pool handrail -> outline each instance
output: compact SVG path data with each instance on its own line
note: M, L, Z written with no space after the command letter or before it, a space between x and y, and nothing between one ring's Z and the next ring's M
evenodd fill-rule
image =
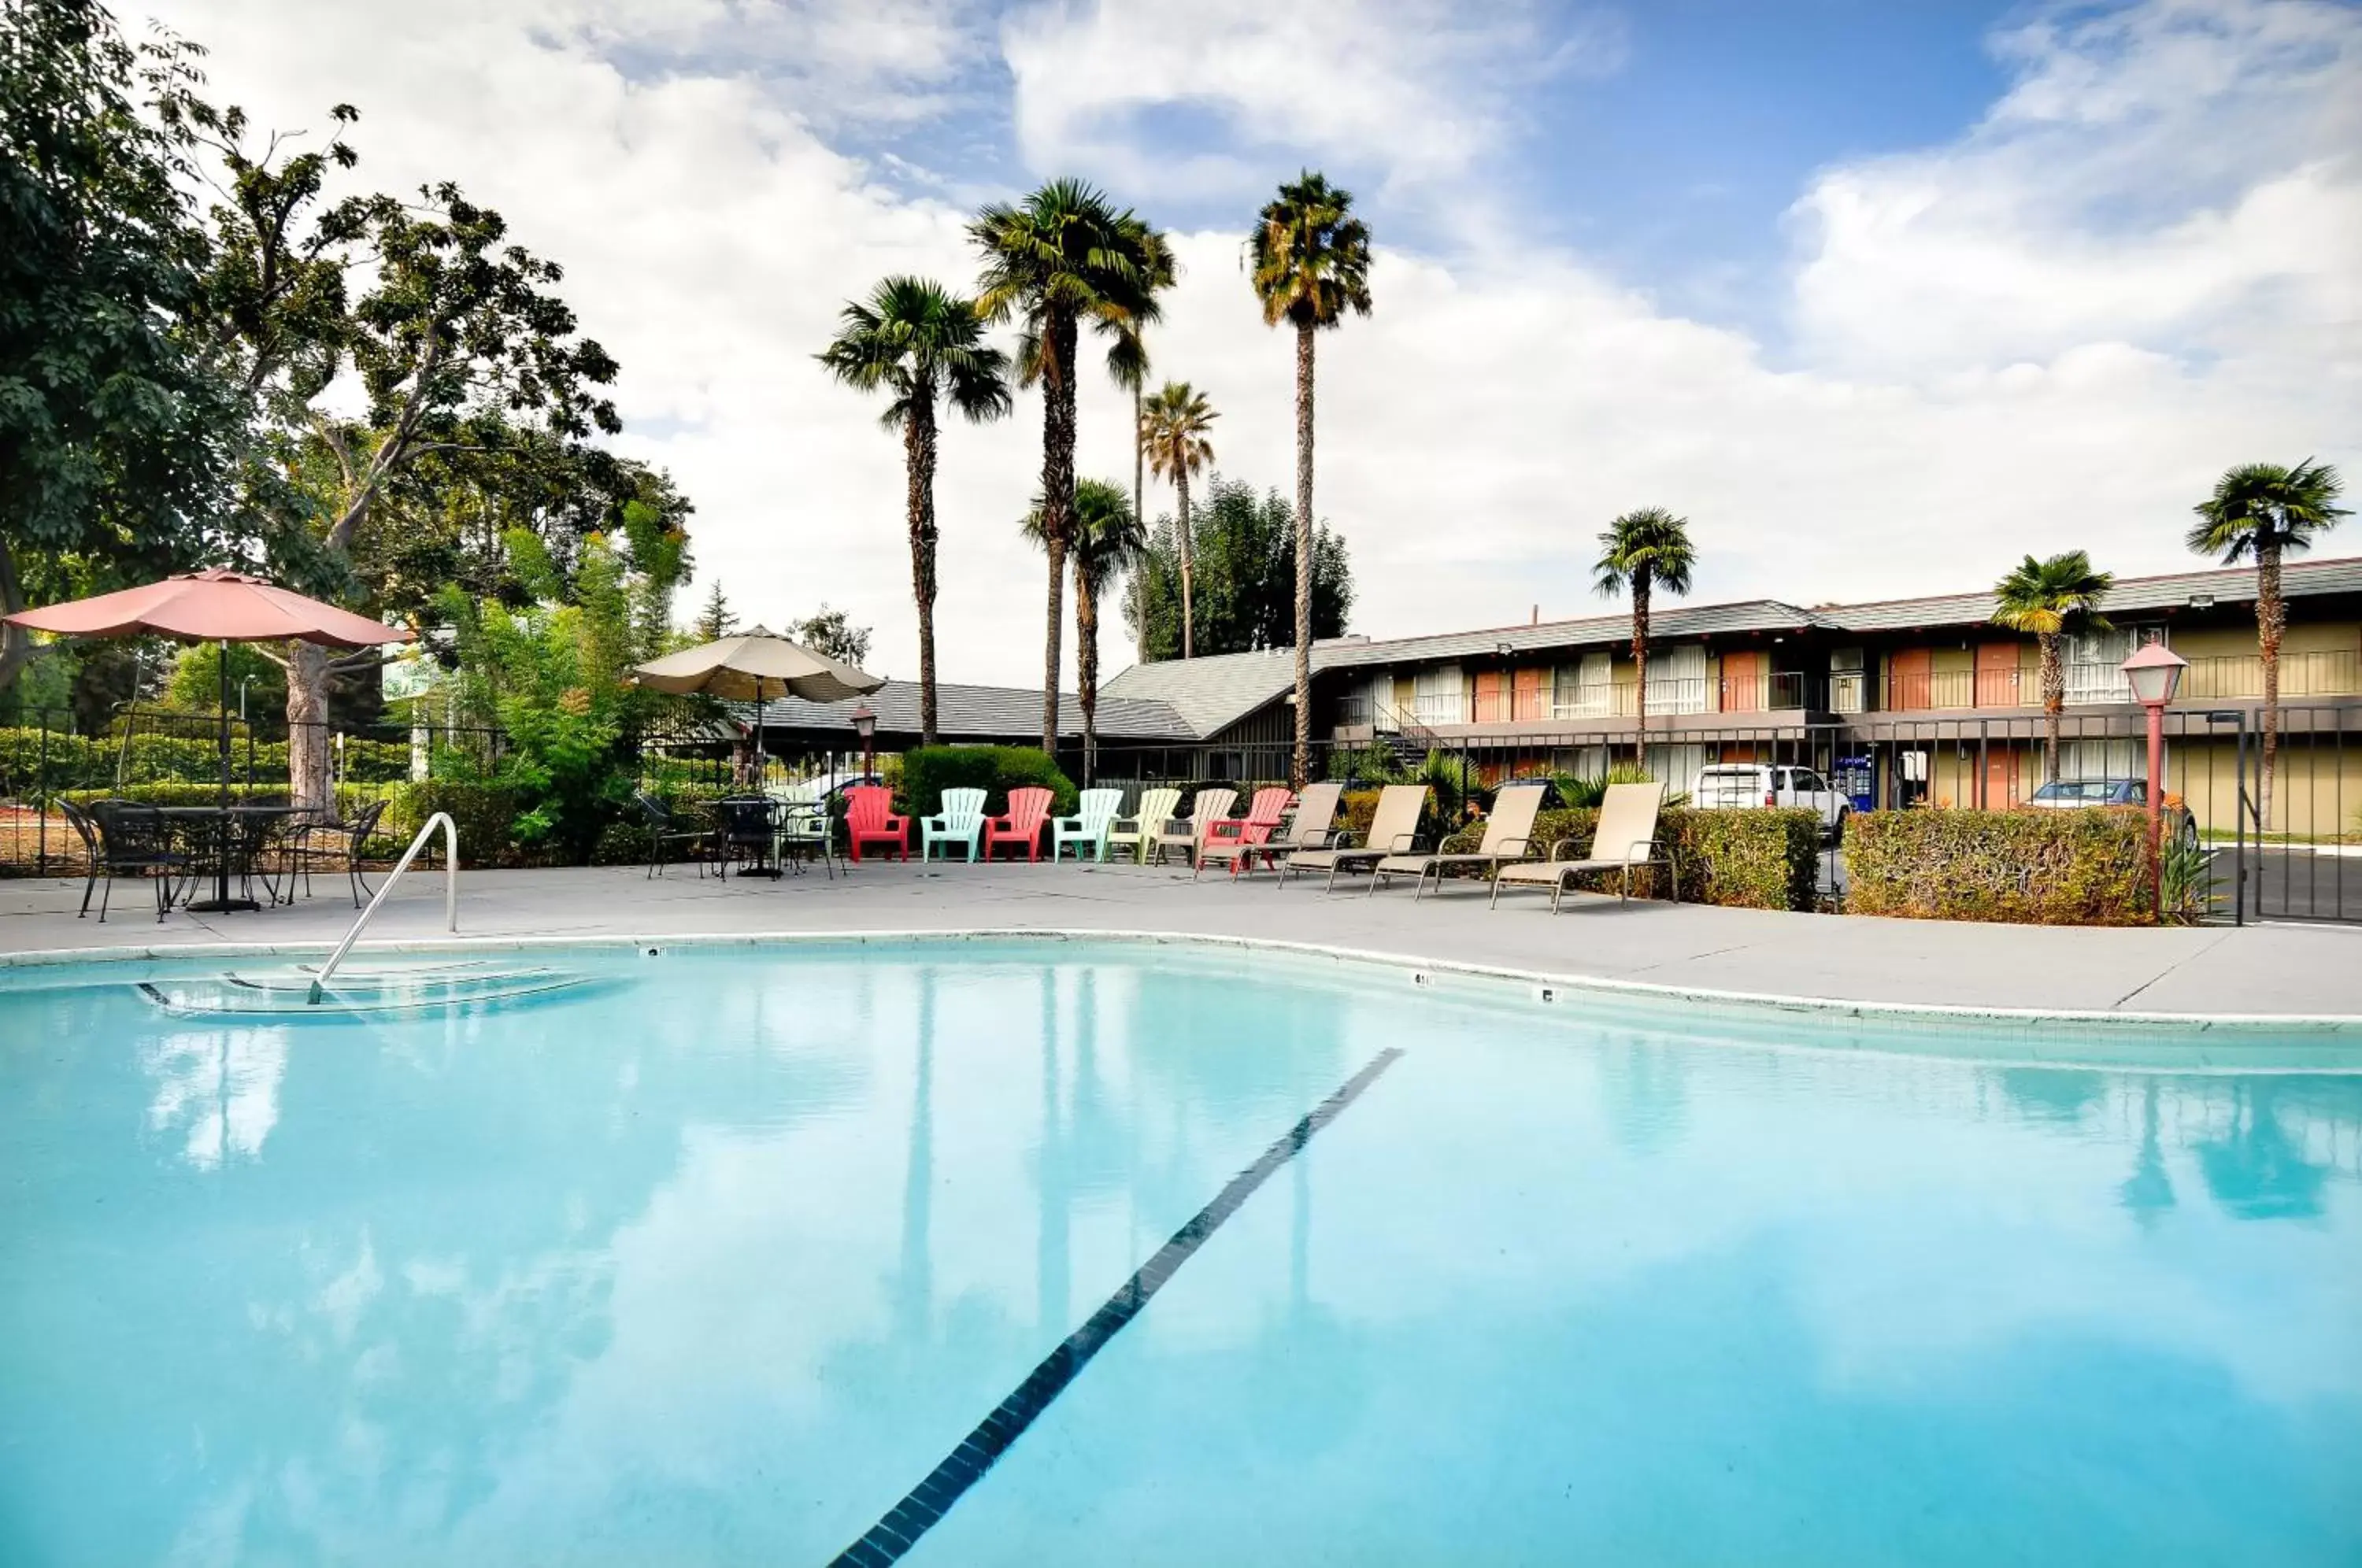
M307 1006L322 1002L325 987L394 886L440 824L444 831L447 871L446 901L447 931L457 933L456 905L458 855L456 823L449 813L438 811L428 817L370 900L315 976L309 988Z

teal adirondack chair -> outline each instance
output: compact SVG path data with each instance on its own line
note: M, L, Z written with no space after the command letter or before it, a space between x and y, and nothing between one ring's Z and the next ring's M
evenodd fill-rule
M1122 790L1115 789L1092 789L1080 793L1077 815L1053 818L1054 862L1061 857L1066 845L1076 845L1078 861L1087 848L1094 859L1103 863L1107 858L1109 832L1121 805Z
M963 787L942 791L939 814L922 818L922 861L933 859L938 844L945 845L945 858L951 845L964 845L966 860L975 863L984 825L987 790Z

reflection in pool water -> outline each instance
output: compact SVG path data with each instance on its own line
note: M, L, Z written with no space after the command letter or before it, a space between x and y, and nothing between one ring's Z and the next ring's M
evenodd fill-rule
M1387 973L1153 949L915 950L549 955L624 982L513 1010L234 1027L170 1016L96 971L0 988L0 1175L16 1198L0 1248L0 1560L13 1562L712 1562L823 1561L866 1530L1237 1170L1383 1049L1403 1057L1255 1193L911 1555L914 1562L1390 1561L2346 1562L2361 1556L2362 1078L2336 1074L2183 1075L1815 1053L1685 1038L1659 1023L1413 991Z

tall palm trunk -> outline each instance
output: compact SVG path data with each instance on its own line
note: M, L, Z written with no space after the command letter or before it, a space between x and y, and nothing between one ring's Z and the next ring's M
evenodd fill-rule
M1636 763L1645 773L1646 760L1648 652L1651 580L1646 567L1634 573L1631 583L1632 614L1632 649L1636 670Z
M2044 781L2048 782L2057 779L2059 739L2065 699L2065 679L2060 634L2038 633L2041 691L2045 720Z
M1077 558L1075 570L1076 616L1077 634L1077 684L1083 727L1083 782L1087 788L1093 781L1096 765L1096 706L1097 702L1098 613L1096 589Z
M1298 326L1297 349L1297 480L1295 644L1295 736L1291 783L1298 790L1304 788L1309 774L1311 642L1312 526L1314 443L1315 331L1310 325Z
M1043 520L1048 565L1043 716L1043 751L1055 757L1059 720L1058 707L1064 612L1063 590L1068 547L1074 525L1074 456L1076 428L1076 394L1073 378L1078 327L1071 313L1054 313L1046 323L1043 339L1044 367L1044 449L1043 472Z
M1144 501L1145 441L1142 432L1144 379L1132 386L1134 406L1132 426L1135 463L1133 498L1133 514L1145 527ZM1131 573L1131 585L1135 613L1136 663L1144 665L1147 661L1148 636L1146 580L1144 568L1136 566Z
M914 391L905 425L908 519L919 639L921 745L933 747L938 739L937 679L933 614L937 591L936 556L937 536L933 492L937 454L937 436L932 384Z
M2271 824L2279 726L2279 657L2287 622L2282 593L2281 551L2278 539L2259 537L2257 548L2257 610L2263 689L2261 777L2259 780L2258 831L2268 831Z
M1183 467L1175 473L1175 482L1177 501L1183 622L1183 658L1187 659L1194 656L1193 546L1187 471Z

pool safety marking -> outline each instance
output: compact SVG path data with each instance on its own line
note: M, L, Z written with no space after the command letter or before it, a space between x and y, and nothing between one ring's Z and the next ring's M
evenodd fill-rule
M1255 1162L1239 1173L1050 1354L928 1474L874 1526L833 1560L833 1568L877 1568L898 1562L962 1496L1075 1379L1094 1356L1140 1312L1177 1270L1270 1176L1297 1154L1403 1054L1391 1046L1383 1051L1266 1149Z

